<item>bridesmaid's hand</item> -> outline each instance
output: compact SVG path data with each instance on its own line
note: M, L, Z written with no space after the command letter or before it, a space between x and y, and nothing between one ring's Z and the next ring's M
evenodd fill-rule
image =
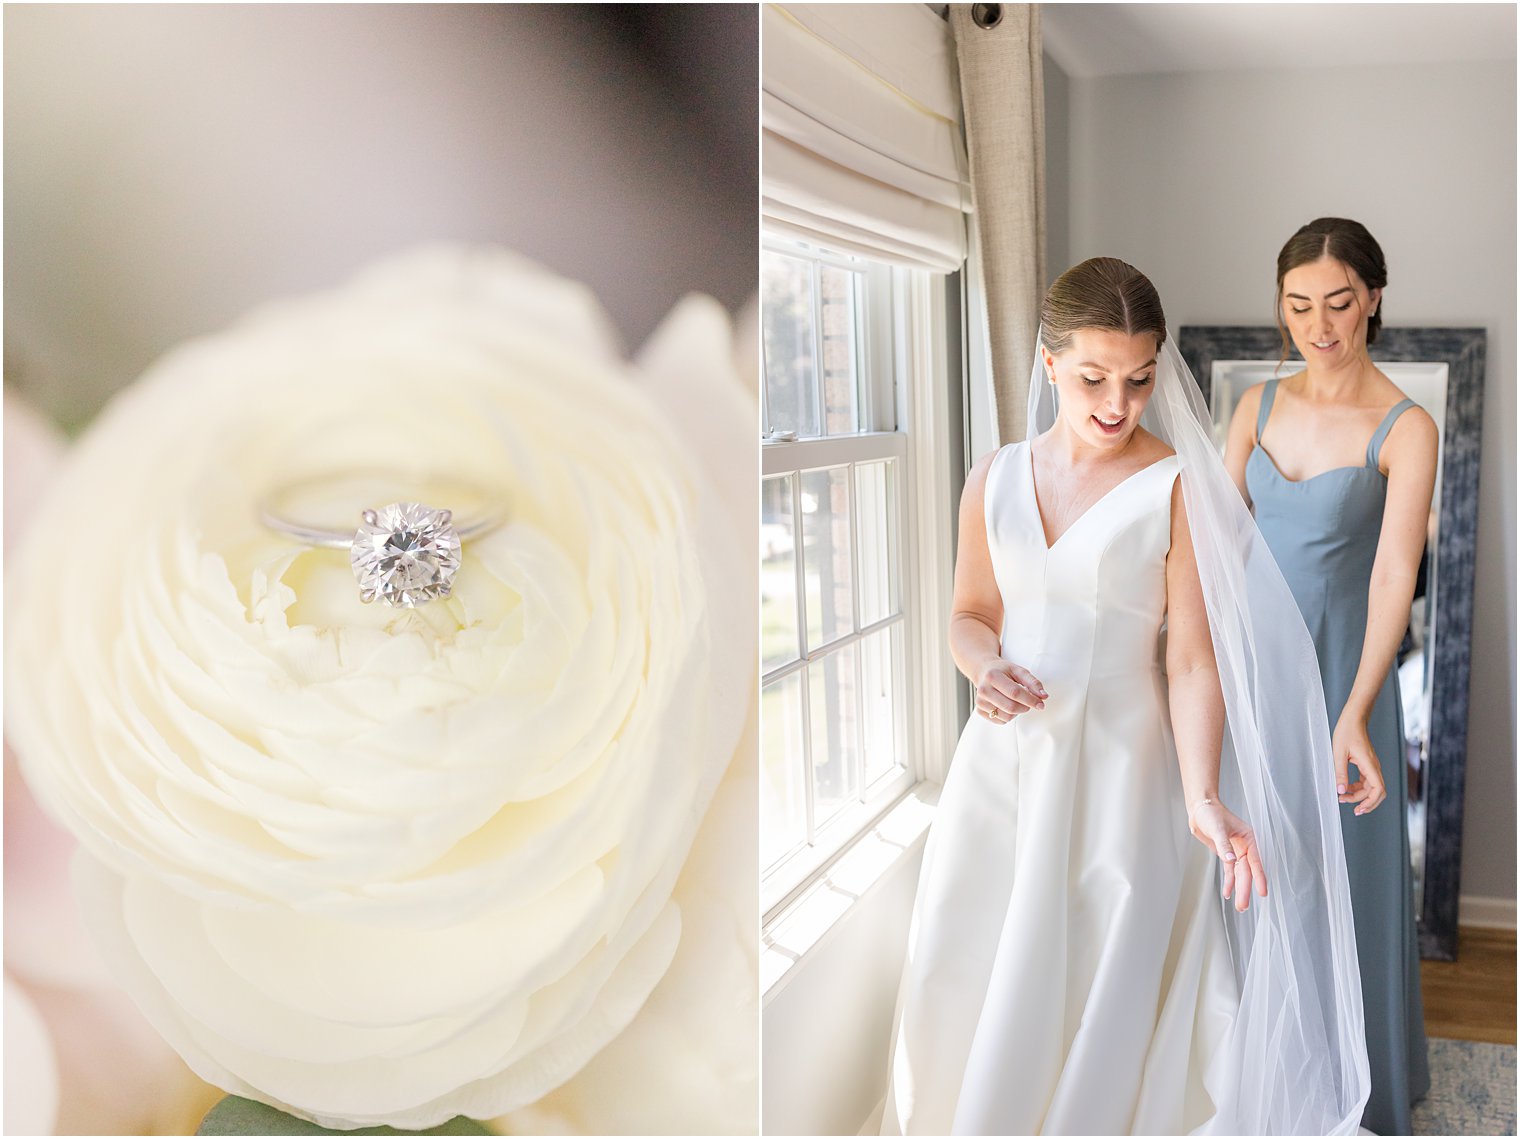
M976 710L994 723L1006 723L1015 716L1029 710L1043 708L1048 694L1039 680L1025 668L1000 658L992 661L983 669L976 683Z
M1233 892L1236 911L1245 911L1248 907L1253 886L1258 896L1267 896L1267 882L1253 830L1246 823L1216 800L1210 799L1195 805L1189 814L1189 825L1192 834L1220 858L1222 866L1222 895L1228 898Z
M1368 814L1386 799L1387 793L1380 763L1370 741L1365 721L1354 715L1343 714L1333 733L1332 748L1335 760L1336 785L1339 803L1358 803L1353 813L1358 816ZM1360 779L1353 783L1348 780L1348 767L1355 764Z

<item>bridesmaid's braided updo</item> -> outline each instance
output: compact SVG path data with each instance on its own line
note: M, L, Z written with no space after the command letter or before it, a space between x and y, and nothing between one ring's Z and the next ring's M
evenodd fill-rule
M1041 306L1041 338L1047 350L1057 355L1068 348L1073 334L1081 329L1095 329L1136 335L1149 332L1156 336L1158 349L1167 336L1166 322L1159 295L1150 280L1136 268L1120 259L1097 256L1067 270L1052 284Z

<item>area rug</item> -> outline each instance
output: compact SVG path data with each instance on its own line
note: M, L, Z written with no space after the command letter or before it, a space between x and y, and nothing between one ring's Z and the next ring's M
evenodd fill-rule
M1429 1050L1432 1084L1429 1094L1413 1108L1414 1135L1420 1136L1503 1136L1516 1134L1516 1046L1430 1038Z

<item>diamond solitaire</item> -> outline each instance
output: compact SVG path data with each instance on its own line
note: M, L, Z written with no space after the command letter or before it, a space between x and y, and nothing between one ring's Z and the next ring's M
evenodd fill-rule
M402 502L363 512L361 524L354 536L349 559L360 588L360 599L366 603L378 600L390 606L409 607L448 596L460 564L461 542L451 522L453 512L416 503Z
M500 496L471 483L433 478L407 479L391 474L371 472L314 479L280 488L263 499L258 515L267 528L311 546L347 551L362 603L379 601L388 606L410 608L450 596L461 564L461 545L501 525L506 513ZM365 502L385 501L388 496L398 499L378 508L362 508ZM415 500L423 496L451 505L437 508ZM362 519L356 531L352 528L355 515Z

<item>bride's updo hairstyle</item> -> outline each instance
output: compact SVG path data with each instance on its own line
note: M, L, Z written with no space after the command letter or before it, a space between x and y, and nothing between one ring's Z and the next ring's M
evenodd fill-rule
M1097 256L1067 270L1052 284L1041 306L1041 337L1046 350L1055 355L1067 350L1074 333L1085 328L1136 335L1147 332L1155 334L1158 348L1166 339L1166 322L1159 295L1150 280L1136 268L1120 259Z
M1282 318L1283 287L1286 272L1328 256L1352 269L1369 290L1387 286L1387 271L1383 251L1368 230L1358 221L1334 217L1321 217L1303 226L1283 245L1277 259L1275 315L1282 341L1282 352L1284 361L1291 349L1290 338ZM1367 344L1375 343L1382 322L1382 304L1368 319Z

